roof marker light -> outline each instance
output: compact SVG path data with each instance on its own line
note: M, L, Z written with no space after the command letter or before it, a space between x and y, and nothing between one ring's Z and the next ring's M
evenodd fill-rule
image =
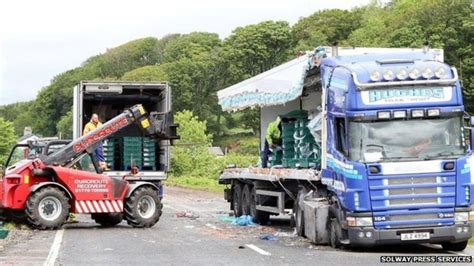
M405 80L407 78L408 74L406 70L404 69L400 69L402 70L399 70L396 76L398 80Z
M391 70L386 70L383 75L383 78L388 81L389 81L393 80L395 76L393 71Z
M376 70L374 70L370 75L370 80L374 82L379 81L381 76L380 72L379 72Z
M439 67L437 70L436 68L435 75L438 79L440 79L444 78L446 73L444 68L442 67Z
M411 113L411 117L415 118L420 117L424 117L424 110L420 109L416 110L412 110Z
M414 68L410 71L409 76L410 78L414 80L418 79L420 76L420 70L416 68Z
M394 111L393 116L395 118L406 118L406 111L404 110L397 110L399 111Z
M438 116L440 115L440 110L438 109L429 109L427 114L429 117Z
M378 119L390 119L391 115L392 114L388 111L380 111L382 112L378 112L377 115Z
M425 68L422 73L422 77L426 79L429 79L433 77L434 75L433 70L430 68Z

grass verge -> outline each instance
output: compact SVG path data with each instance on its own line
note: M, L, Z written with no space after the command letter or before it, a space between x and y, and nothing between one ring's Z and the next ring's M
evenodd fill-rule
M217 180L208 178L189 176L179 176L181 177L170 176L165 182L166 185L177 186L208 191L215 192L223 192L224 188L224 185L220 185Z
M468 245L474 245L474 237L472 238L470 238L468 243L470 244Z

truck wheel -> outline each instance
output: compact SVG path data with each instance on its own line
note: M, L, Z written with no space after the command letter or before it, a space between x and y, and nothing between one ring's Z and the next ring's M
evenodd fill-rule
M248 184L247 184L243 186L242 195L242 215L251 215L250 210L250 199L251 197L250 192L250 188Z
M34 228L41 229L56 229L62 226L68 218L70 205L69 206L68 199L64 193L64 192L57 188L53 187L45 187L36 192L32 193L29 197L26 204L26 213L28 221Z
M297 199L295 200L294 207L293 212L294 210L294 216L296 232L298 236L304 236L304 226L305 228L304 221L304 212L302 206L299 205L300 201L302 201L306 193L306 189L304 188L300 188L298 192Z
M268 212L261 211L256 209L256 205L259 204L255 186L253 186L250 193L250 214L253 218L254 222L255 222L261 225L267 225L269 221L270 215Z
M339 248L341 245L341 236L342 236L340 224L338 222L336 218L330 218L329 221L328 226L329 236L329 240L331 247L335 248Z
M132 194L125 202L125 218L128 224L132 226L137 228L150 227L154 225L158 222L160 217L162 213L162 204L156 189L147 186L137 188Z
M242 185L240 184L236 184L233 188L233 195L232 199L233 203L233 209L235 217L239 217L242 216Z
M468 241L469 240L467 240L460 242L456 243L446 242L441 244L444 250L451 251L462 251L467 247Z
M97 223L104 227L109 227L114 226L118 224L123 220L124 216L122 213L95 213L91 215L91 218Z

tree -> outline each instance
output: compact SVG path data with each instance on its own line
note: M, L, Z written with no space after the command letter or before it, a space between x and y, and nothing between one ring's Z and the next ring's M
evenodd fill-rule
M9 153L12 145L16 142L16 136L15 138L14 128L12 123L2 118L0 118L0 166L4 166L3 165L7 159Z
M300 19L291 29L293 40L294 50L298 51L311 50L316 47L325 45L325 46L333 44L335 42L341 42L347 39L351 32L361 26L362 15L361 12L336 9L329 9L327 10L318 11L308 17Z
M69 110L61 119L58 123L56 127L57 132L59 136L63 139L72 139L73 135L73 112Z
M126 73L122 76L121 80L132 81L167 81L168 77L165 71L164 70L163 65L153 65L151 66L146 66L139 68L137 68Z

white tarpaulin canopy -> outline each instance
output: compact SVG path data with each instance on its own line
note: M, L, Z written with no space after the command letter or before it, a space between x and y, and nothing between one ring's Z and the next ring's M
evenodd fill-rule
M319 47L313 52L309 52L302 56L241 82L222 90L217 93L219 102L223 110L228 112L235 111L257 106L261 107L284 104L297 98L302 94L306 73L310 68L311 64L318 64L317 60L325 56L331 57L333 53L329 47ZM369 54L404 53L410 52L423 51L422 49L404 48L368 48L340 47L338 50L338 55L351 56ZM434 60L443 61L443 49L433 49L434 55Z
M310 61L311 54L306 54L272 69L222 90L217 93L220 104L225 112L235 111L257 106L263 107L264 106L279 105L294 100L302 94L306 72L310 67Z

